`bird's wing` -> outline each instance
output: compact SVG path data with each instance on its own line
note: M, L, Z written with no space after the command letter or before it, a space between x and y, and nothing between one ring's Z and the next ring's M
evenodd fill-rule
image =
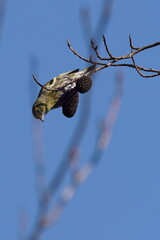
M60 78L67 75L73 74L80 71L78 70L80 69L77 69L63 73L58 76L58 78Z
M63 73L58 76L50 81L51 86L52 84L51 89L56 90L61 89L61 90L67 86L73 83L75 82L75 79L73 77L75 73L79 72L79 69L76 69L65 73ZM73 86L71 85L71 89ZM64 90L66 90L65 88ZM70 86L69 87L70 89Z
M80 71L78 70L80 69L77 69L70 71L66 73L67 75L72 74Z

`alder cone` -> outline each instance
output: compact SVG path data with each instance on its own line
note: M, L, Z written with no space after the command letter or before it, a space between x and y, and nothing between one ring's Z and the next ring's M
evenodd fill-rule
M76 88L78 92L83 94L84 93L88 92L91 88L92 84L92 81L90 77L85 77L85 76L81 78L77 81Z
M62 106L62 111L64 115L65 116L69 118L73 117L76 112L78 106L79 98L78 92L74 90L71 90L71 91L67 93L65 98L64 99Z

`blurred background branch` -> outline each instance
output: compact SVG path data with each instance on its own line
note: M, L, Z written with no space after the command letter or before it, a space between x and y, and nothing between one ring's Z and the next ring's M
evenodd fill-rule
M5 16L5 14L7 4L7 0L1 0L0 3L0 40L2 36L3 25Z
M33 141L32 139L33 145L33 151L35 162L35 178L37 194L39 199L40 199L43 192L45 188L46 181L45 177L45 165L44 146L44 142L42 128L42 123L33 118L32 119L32 133ZM29 91L31 102L31 108L33 103L36 93L37 95L37 85L33 85L32 73L34 72L38 73L39 68L39 64L38 59L36 56L32 56L30 59L29 83ZM31 92L30 90L31 88L32 90Z
M45 188L40 200L37 215L33 229L28 239L31 240L38 240L45 229L49 225L53 224L58 219L66 205L76 192L80 184L82 184L92 171L101 158L101 154L105 148L108 144L110 140L112 130L120 104L122 94L121 96L119 89L123 85L119 78L116 78L116 88L110 108L109 112L106 117L101 127L97 141L97 145L94 150L90 160L82 167L80 167L79 154L80 144L86 130L89 119L90 112L91 96L91 91L87 94L83 96L83 102L80 117L68 147L59 166L55 174L53 175L48 187ZM96 42L99 43L101 38L102 33L104 33L107 25L109 21L109 17L111 12L111 1L103 1L102 8L99 19L96 29L93 34L92 26L89 15L89 9L87 8L81 11L81 16L80 20L82 24L83 35L85 40L89 38L96 39ZM68 186L64 188L60 194L55 206L50 209L51 203L66 174L70 169L71 181ZM90 46L86 45L89 56L91 54L91 50ZM97 57L95 54L95 59Z
M47 227L55 223L60 216L64 209L68 203L76 193L76 192L82 183L83 184L99 162L100 162L102 155L103 151L107 148L112 136L112 131L120 109L122 97L123 89L123 77L120 73L116 75L115 84L115 90L110 104L109 105L109 110L108 110L101 126L100 127L99 131L99 135L97 138L95 147L93 150L91 157L84 165L84 166L77 168L77 169L74 173L74 177L72 178L72 182L62 190L61 194L55 206L51 212L50 210L48 214L44 219L44 225Z

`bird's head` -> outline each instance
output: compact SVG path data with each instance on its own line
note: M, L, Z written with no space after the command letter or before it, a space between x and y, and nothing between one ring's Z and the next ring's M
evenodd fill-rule
M33 106L32 108L32 112L35 118L40 119L42 121L44 121L44 118L48 111L47 108L47 104L45 103L41 103L36 101Z

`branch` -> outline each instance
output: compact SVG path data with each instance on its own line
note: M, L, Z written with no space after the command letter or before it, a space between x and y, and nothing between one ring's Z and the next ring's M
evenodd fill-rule
M111 66L115 67L124 66L133 68L137 71L139 75L146 78L155 77L159 75L160 75L160 70L158 70L151 68L147 68L136 65L134 58L135 55L141 52L146 50L160 45L160 42L158 42L142 47L134 47L133 45L131 36L129 36L129 42L131 50L131 53L121 56L117 57L113 56L111 52L110 52L107 44L106 39L103 34L103 43L106 51L109 57L101 57L98 51L98 45L95 45L92 39L91 42L91 46L100 62L98 61L93 61L91 55L90 58L86 58L80 55L77 51L72 48L68 40L67 42L68 46L71 51L78 57L84 61L89 63L98 65L101 67L97 67L95 70L95 72L99 71L103 69ZM117 64L116 62L123 60L125 60L126 59L131 59L133 64L123 63ZM148 75L144 74L140 71L148 72L150 74Z
M54 91L50 89L49 89L44 86L38 81L36 76L33 74L33 76L32 74L33 78L38 85L42 88L49 91Z
M143 47L134 47L133 45L131 36L129 34L129 44L131 49L131 53L121 56L117 57L113 56L108 47L105 36L103 35L102 35L104 47L109 57L103 57L99 54L98 49L98 45L95 45L93 40L91 38L91 46L96 55L97 59L101 60L99 61L93 61L92 56L92 55L88 58L86 58L80 55L77 51L73 49L69 41L67 39L67 44L70 50L78 57L82 60L88 63L94 64L95 65L99 65L99 67L95 68L95 72L96 72L108 67L120 67L122 66L134 68L141 77L148 78L155 77L160 75L160 70L158 70L151 68L147 68L136 65L135 61L134 56L139 53L146 50L160 45L160 41ZM68 83L64 84L63 87L55 89L51 89L44 86L38 81L35 75L33 75L33 77L37 84L44 89L50 91L58 91L62 90L63 92L64 87L68 85ZM130 59L132 60L132 64L128 63L116 63L118 62L126 59ZM145 74L142 72L146 72L150 74ZM57 85L53 86L56 87L56 86Z
M85 61L86 62L94 64L96 64L96 62L92 61L92 56L90 56L90 59L87 59L83 57L74 50L71 46L70 42L67 40L67 44L70 50L81 59Z

